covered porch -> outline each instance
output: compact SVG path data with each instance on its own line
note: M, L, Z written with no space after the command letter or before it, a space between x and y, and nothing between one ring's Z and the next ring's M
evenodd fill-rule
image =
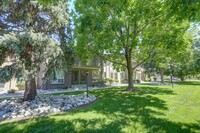
M71 79L71 84L74 85L83 85L87 83L86 73L88 73L88 85L91 86L93 82L97 82L99 78L99 67L90 67L86 66L88 67L78 66L74 66L72 70Z

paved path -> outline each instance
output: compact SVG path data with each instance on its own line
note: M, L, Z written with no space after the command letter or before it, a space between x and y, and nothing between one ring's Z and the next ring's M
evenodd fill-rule
M58 93L67 92L82 91L86 91L86 88L71 88L67 89L51 89L47 90L37 89L37 93L40 94L51 94ZM14 93L9 94L8 95L7 90L1 90L0 93L0 98L6 98L20 96L20 97L23 96L24 92L25 91L18 91ZM98 89L108 88L112 86L107 86L105 87L89 87L89 90L93 90ZM127 86L127 84L121 84L119 85L113 85L116 86Z

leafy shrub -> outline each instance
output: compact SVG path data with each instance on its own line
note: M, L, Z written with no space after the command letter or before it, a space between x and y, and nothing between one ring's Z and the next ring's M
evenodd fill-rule
M19 90L24 90L25 88L25 82L23 80L22 82L18 82L16 86L18 89Z
M154 77L154 81L158 80L156 79L158 78Z
M68 89L68 86L63 86L62 89Z
M114 79L110 78L106 78L105 81L111 85L114 81Z
M151 82L151 78L147 78L146 80L147 82Z
M73 83L71 84L75 85L79 84L78 81L73 81Z
M99 81L98 84L98 86L105 86L106 81L104 79L103 81Z
M136 79L136 83L140 83L141 81L138 79Z
M92 87L99 86L105 86L106 81L104 80L100 81L93 81L92 83Z
M122 78L121 83L128 83L128 79L123 79Z
M15 89L11 89L6 92L10 94L11 93L15 93L17 91Z
M163 79L166 81L170 81L171 80L168 76L168 78Z

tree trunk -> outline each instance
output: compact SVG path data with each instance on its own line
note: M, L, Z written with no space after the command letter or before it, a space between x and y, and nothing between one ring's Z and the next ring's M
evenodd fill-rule
M99 76L100 82L100 86L104 86L104 81L103 83L104 79L104 74L103 76L104 72L103 60L104 59L100 58L100 76L99 74L100 78Z
M126 90L129 91L134 91L135 90L133 84L133 72L131 62L128 67L127 65L128 77L128 86Z
M147 71L147 76L149 80L151 77L150 68L148 68Z
M128 75L128 86L126 90L129 91L134 91L135 90L133 84L133 76L132 61L131 55L131 51L130 49L129 53L126 54L127 67Z
M35 78L30 78L26 81L25 85L25 89L24 96L23 100L26 101L33 100L37 94L36 87L36 82Z
M160 75L161 83L164 83L164 69L162 68L160 68Z
M185 78L183 77L185 76L181 76L180 78L182 82L183 82Z

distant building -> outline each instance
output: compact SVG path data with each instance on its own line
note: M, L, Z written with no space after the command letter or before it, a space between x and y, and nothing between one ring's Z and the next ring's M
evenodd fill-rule
M55 77L56 75L56 80L43 81L45 65L41 64L41 69L38 76L37 81L37 88L43 89L70 88L76 86L86 85L86 72L88 72L88 82L89 86L96 85L95 83L99 81L100 77L100 59L98 58L91 58L85 63L81 62L80 60L76 59L75 63L71 70L67 72L61 71L57 71ZM127 79L128 79L128 76L127 71L118 71L113 67L112 63L107 61L103 66L103 77L104 79L108 78L112 78L115 82L116 83L121 83L122 80ZM138 80L143 81L144 79L144 70L140 66L134 70L133 76L133 80ZM12 79L10 83L10 81L6 83L0 83L0 88L9 89L17 89L16 87L17 81L16 79ZM133 62L133 67L137 64ZM4 66L7 64L9 63L5 63Z
M17 89L16 85L17 81L15 78L13 78L8 82L4 83L0 83L0 89L7 89L5 90L12 89ZM11 63L8 59L5 63L3 63L2 67L12 64L12 61ZM1 78L1 77L0 76L0 78Z
M121 80L128 79L128 72L126 71L118 71L115 69L114 68L112 64L113 63L106 61L108 62L104 63L104 78L111 78L115 80L115 83L120 83L123 81ZM145 76L143 68L141 68L141 66L137 67L133 72L133 80L137 80L144 81ZM132 65L134 67L136 64L134 61Z
M88 72L88 84L91 86L93 82L98 80L99 78L99 72L100 66L99 61L100 63L99 59L93 58L92 58L85 63L82 62L77 59L76 60L74 65L71 70L67 72L61 71L57 71L56 74L56 80L50 80L46 82L42 81L42 68L38 78L37 83L38 88L46 89L63 88L70 88L73 86L79 85L86 84L86 72Z

